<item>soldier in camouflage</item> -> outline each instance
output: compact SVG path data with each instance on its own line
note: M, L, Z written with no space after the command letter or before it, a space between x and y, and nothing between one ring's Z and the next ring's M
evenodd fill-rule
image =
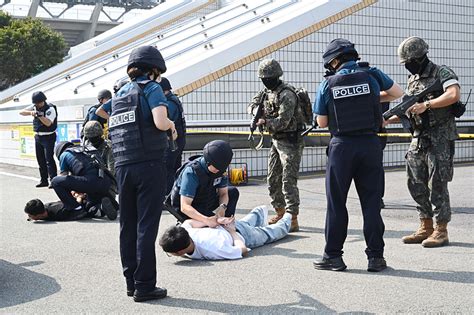
M439 66L430 61L427 56L429 46L425 41L418 37L409 37L400 44L398 51L400 61L411 74L409 78L406 93L410 95L416 94L439 79L444 89L428 95L422 102L414 104L408 111L419 122L413 134L419 133L419 137L413 137L410 146L406 155L408 180L408 188L412 197L418 205L417 207L421 223L419 229L413 234L402 238L403 242L409 244L420 243L425 247L436 247L448 244L447 224L451 218L451 212L448 188L448 183L453 179L453 161L455 140L458 136L451 106L460 100L460 86L456 74L446 66ZM436 228L433 227L433 215L436 221ZM393 117L388 120L389 123L397 120Z
M305 128L302 110L298 104L297 96L291 87L279 78L284 74L280 65L275 59L265 59L260 64L258 70L258 76L266 87L256 94L249 106L249 112L253 112L259 101L263 101L264 109L264 117L258 120L257 125L263 125L265 129L272 136L272 143L269 153L267 181L272 204L278 214L270 220L268 224L274 224L280 220L286 212L293 214L290 232L298 231L299 227L297 219L300 201L297 183L300 162L304 146L304 141L300 134Z

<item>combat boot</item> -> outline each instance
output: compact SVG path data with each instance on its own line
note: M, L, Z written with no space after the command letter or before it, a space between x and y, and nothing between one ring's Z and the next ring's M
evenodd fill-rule
M420 226L417 231L410 235L406 236L405 235L402 239L403 243L408 244L417 244L421 243L430 236L433 232L434 231L433 226L433 222L432 218L423 218L419 220L421 221Z
M434 247L441 247L439 246L447 245L449 242L447 228L447 223L437 223L437 225L434 232L426 239L422 242L422 246L425 247L429 248Z
M274 224L278 222L282 218L285 213L285 208L275 208L275 213L276 211L277 215L270 219L268 223L269 224Z
M299 230L299 226L297 218L297 215L293 214L292 215L291 224L289 232L291 233L294 232L298 232Z

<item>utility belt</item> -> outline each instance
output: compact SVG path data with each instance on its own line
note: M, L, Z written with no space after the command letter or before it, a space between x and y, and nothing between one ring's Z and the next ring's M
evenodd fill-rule
M302 138L301 133L306 129L301 129L303 130L299 130L290 132L282 132L276 133L272 135L272 138L276 140L286 140L290 142L290 143L294 143L298 142L299 139Z

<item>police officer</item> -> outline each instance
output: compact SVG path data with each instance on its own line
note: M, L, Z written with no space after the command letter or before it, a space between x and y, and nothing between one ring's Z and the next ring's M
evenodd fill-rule
M74 146L71 142L65 141L60 141L55 148L55 154L60 163L60 175L56 177L52 180L51 184L57 195L64 205L65 209L72 211L89 211L94 206L95 208L100 207L111 221L117 217L117 211L113 205L109 195L112 179L105 174L101 176L99 169L93 162L91 158L86 154L81 146ZM80 204L73 195L73 192L87 193L87 205Z
M197 156L193 157L178 171L179 175L174 184L171 193L167 198L166 202L168 207L172 207L171 212L176 215L179 220L183 221L189 218L202 222L207 226L214 227L218 226L217 217L223 216L230 217L234 215L239 196L239 191L234 187L228 187L228 178L224 175L232 159L233 153L232 149L227 142L220 140L215 140L206 144L203 150L203 156Z
M442 89L427 95L422 101L413 105L408 111L415 117L421 118L421 124L417 124L413 133L419 136L413 137L406 156L408 179L408 188L412 197L418 205L417 208L420 220L420 227L411 235L403 237L402 241L407 244L420 243L425 247L436 247L448 244L447 225L451 218L451 213L448 184L453 179L453 161L455 141L458 137L452 107L460 98L460 87L457 75L448 66L439 66L430 61L427 55L429 46L421 37L409 37L402 42L398 48L398 54L401 62L410 73L406 94L411 95L416 94L425 89L439 79L442 85ZM392 117L388 122L396 122L398 118ZM436 220L436 229L433 228L433 215Z
M159 83L167 99L168 107L168 118L174 122L177 131L178 137L176 141L177 143L177 148L173 151L170 146L165 153L166 159L167 181L167 187L166 194L169 194L173 186L176 171L178 170L182 163L182 155L186 142L186 123L182 104L178 97L173 93L171 85L168 79L164 77L162 77Z
M104 126L107 121L107 119L105 119L97 115L96 112L98 108L110 100L111 100L112 96L111 91L105 89L98 92L97 100L98 98L98 103L94 105L89 108L87 113L83 124L83 128L84 128L85 124L90 121L98 121L101 125L103 129L105 127ZM82 135L80 136L84 136L83 135L84 130L81 131Z
M167 106L166 99L159 84L155 82L166 70L165 62L160 52L154 46L143 46L133 50L129 56L127 72L131 80L118 91L112 102L112 111L109 121L109 126L115 163L115 169L119 190L120 218L120 248L123 270L127 286L127 295L132 296L136 302L162 298L167 295L167 289L156 287L156 266L155 245L166 187L164 162L164 153L168 145L167 130L171 130L172 136L176 139L176 130L173 122L167 118Z
M384 245L383 237L384 225L380 212L381 189L380 182L383 173L381 145L377 135L383 121L380 102L390 101L398 98L404 93L397 84L379 69L369 67L368 63L356 63L359 58L353 43L345 39L335 39L329 43L323 55L324 66L334 74L326 77L319 87L313 110L316 115L319 127L328 127L332 137L329 144L326 177L327 210L325 235L326 243L323 258L314 262L314 268L338 271L346 270L346 266L342 259L344 241L347 235L348 214L346 203L348 191L353 179L359 196L364 220L364 234L367 246L366 252L368 259L368 271L381 271L387 267L383 257Z
M275 59L265 59L258 65L258 76L266 87L256 94L249 106L249 113L263 101L264 107L264 117L258 120L257 125L263 125L272 137L272 143L269 153L267 181L272 204L278 214L270 220L268 224L274 224L283 217L285 211L292 214L291 232L299 231L299 227L297 219L300 201L297 183L300 162L304 146L304 142L301 133L305 128L302 110L298 105L298 100L294 88L284 82L279 78L284 74L280 65Z
M32 102L33 104L20 111L20 115L25 116L33 116L33 128L35 135L35 148L36 158L39 166L39 170L41 179L39 184L35 187L44 187L48 186L48 174L51 181L57 174L56 164L54 160L54 147L56 140L57 118L57 110L55 105L46 102L46 97L44 93L40 91L32 93Z
M108 101L104 102L96 109L95 114L99 117L103 119L108 120L109 119L112 108L112 101L110 98ZM113 89L115 94L126 84L130 82L131 81L127 78L122 78L117 80L114 84Z

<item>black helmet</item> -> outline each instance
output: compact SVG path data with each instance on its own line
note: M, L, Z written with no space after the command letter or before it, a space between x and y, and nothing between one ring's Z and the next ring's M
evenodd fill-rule
M331 41L328 45L323 55L324 68L329 69L329 64L335 59L343 55L353 55L355 60L358 58L358 51L354 48L354 44L348 40L340 38Z
M44 93L40 91L37 91L32 94L32 103L36 104L37 103L44 101L47 99Z
M127 70L134 66L146 65L152 68L157 68L162 74L166 72L167 68L164 60L161 54L158 49L152 46L143 46L136 48L131 52L129 57Z
M74 146L74 144L68 141L60 141L55 147L54 152L58 160L59 160L62 153L68 148Z
M130 82L128 78L123 78L119 79L115 82L113 87L114 93L117 93L123 86L129 82Z
M163 91L170 90L172 89L171 85L168 79L164 77L162 77L160 82L159 83Z
M97 97L99 99L105 98L109 99L112 98L112 95L110 91L106 89L99 91Z
M206 144L203 150L203 153L205 161L216 168L221 172L225 171L229 165L231 161L233 156L233 152L231 147L228 142L221 140L215 140Z

